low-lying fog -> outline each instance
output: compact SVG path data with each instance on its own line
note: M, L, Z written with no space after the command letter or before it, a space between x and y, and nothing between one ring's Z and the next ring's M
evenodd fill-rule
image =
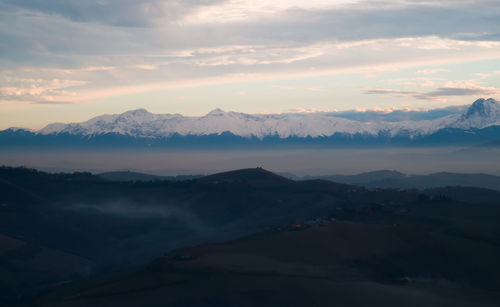
M206 225L201 221L199 217L193 214L177 205L165 204L153 204L146 202L131 203L130 201L125 200L121 201L116 201L100 204L81 204L69 205L66 209L81 212L85 212L91 214L97 214L114 215L112 216L134 219L174 219L183 224L188 229L197 235L202 237L214 235L214 229Z
M375 170L390 169L412 174L425 174L444 171L452 172L500 174L500 148L488 148L482 147L468 148L446 147L433 147L431 148L384 148L300 149L247 150L173 150L157 149L139 150L135 149L125 150L25 150L0 150L0 164L11 166L27 166L49 171L86 171L97 172L123 170L138 171L161 175L198 174L207 174L236 169L259 166L275 172L287 172L302 176L307 175L351 174Z

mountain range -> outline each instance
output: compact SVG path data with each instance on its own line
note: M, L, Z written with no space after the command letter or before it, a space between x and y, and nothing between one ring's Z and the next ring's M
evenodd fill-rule
M439 172L426 175L410 175L401 173L397 171L384 170L376 171L352 175L308 176L301 178L294 178L303 180L318 179L327 180L335 182L360 186L368 188L424 189L444 187L471 187L488 189L500 191L500 176L484 174Z
M450 187L462 187L479 188L493 190L500 192L500 176L477 173L458 173L442 172L423 175L406 174L393 170L380 170L351 175L304 176L300 177L290 173L282 173L281 176L297 181L312 180L324 180L363 187L371 189L383 188L388 189L428 189ZM114 171L95 174L100 178L117 182L135 181L139 182L158 181L164 180L179 181L197 179L203 177L203 175L190 175L162 176L130 171Z
M178 114L154 114L142 109L130 111L120 114L98 116L82 123L53 123L37 131L31 131L20 128L10 128L0 132L0 142L3 146L34 145L52 145L137 146L216 145L227 144L231 145L305 143L331 145L346 144L403 144L484 144L498 141L500 133L500 103L493 98L477 100L463 112L428 120L376 121L360 121L320 113L310 114L258 114L254 115L235 112L226 112L216 109L202 117L189 117Z

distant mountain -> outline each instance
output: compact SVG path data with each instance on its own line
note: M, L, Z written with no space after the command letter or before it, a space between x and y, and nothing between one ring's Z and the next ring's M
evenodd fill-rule
M235 183L244 184L248 186L261 188L264 187L289 186L294 181L266 170L259 167L254 169L247 169L225 172L215 174L203 177L200 181L209 182L215 184L231 183Z
M375 181L398 180L406 177L406 175L397 171L385 170L381 170L379 171L375 171L363 173L355 175L343 175L319 176L307 176L303 179L309 179L318 178L342 183L358 185L364 185Z
M148 181L159 180L168 179L164 177L148 174L141 173L137 172L125 171L114 171L112 172L106 172L97 174L97 177L98 176L104 179L112 181Z
M441 187L424 189L423 192L427 195L434 197L438 197L443 196L447 198L454 199L463 202L469 203L473 203L492 204L497 206L500 205L500 189L490 189L474 187L456 186L444 186L446 187Z
M113 181L145 181L166 180L188 180L203 177L202 175L189 175L167 176L161 176L129 171L114 171L112 172L106 172L97 174L98 177L108 180Z
M383 170L383 171L368 172L355 175L339 175L312 177L303 177L306 179L318 178L341 183L363 186L369 188L387 188L410 189L425 189L443 187L470 187L483 188L500 191L500 176L484 174L475 174L453 173L443 172L426 175L406 175L396 171Z
M500 133L500 103L491 98L477 100L468 109L461 113L448 115L430 120L406 121L385 121L365 122L322 114L293 114L255 115L233 112L227 112L217 109L201 117L186 117L179 114L152 114L143 109L134 110L120 114L99 116L82 123L53 123L36 132L20 129L8 129L0 132L0 144L4 146L161 146L189 146L249 145L276 144L314 144L325 145L362 144L366 145L387 144L403 145L414 144L418 145L429 144L477 144L498 141Z
M289 173L285 173L278 175L260 168L225 172L207 176L199 175L191 175L161 176L137 172L127 171L118 171L95 174L101 178L112 181L145 181L168 180L177 181L197 179L207 182L225 183L232 182L244 183L250 185L255 185L260 182L277 184L281 183L288 184L292 180L299 180L299 181L320 179L334 182L371 188L423 189L429 189L447 187L467 187L500 191L500 176L485 174L451 173L447 172L443 172L424 175L409 175L393 170L381 170L351 175L309 176L300 177Z

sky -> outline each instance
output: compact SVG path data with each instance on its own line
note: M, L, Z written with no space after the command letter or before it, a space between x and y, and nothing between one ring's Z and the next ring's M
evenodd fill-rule
M369 0L273 0L183 0L104 0L92 1L70 0L0 0L0 129L11 127L41 128L50 122L78 122L105 113L121 113L131 109L144 108L153 113L177 113L199 117L216 108L249 113L312 112L351 110L431 109L471 103L478 98L500 97L500 6L498 0L446 0L440 1L418 0L375 1Z

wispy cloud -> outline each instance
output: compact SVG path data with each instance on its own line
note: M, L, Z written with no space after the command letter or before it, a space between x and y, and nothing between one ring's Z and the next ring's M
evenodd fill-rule
M392 89L366 89L364 93L367 94L389 94L396 95L411 96L419 93L416 92L414 91L404 91Z
M480 86L472 82L463 81L461 82L450 82L444 83L439 87L432 91L428 92L408 91L393 89L371 89L369 88L364 91L365 94L375 94L390 95L396 97L412 97L416 99L429 100L446 101L449 96L484 96L488 97L500 94L500 89L493 87L486 87Z
M143 65L135 65L134 67L138 69L147 70L157 70L158 68L158 66L145 64L141 64Z
M42 100L38 101L34 101L30 103L33 104L50 105L57 105L74 104L80 104L79 102L71 101L57 101L45 100Z
M324 91L327 89L321 86L273 86L276 88L280 90L281 91L285 91L304 90L314 92L319 92Z
M391 95L403 98L412 97L422 100L472 96L494 92L493 84L479 83L474 87L465 88L439 85L445 80L409 80L413 77L447 76L445 68L462 75L457 78L472 78L470 70L456 70L448 66L483 61L500 61L500 7L497 0L457 0L433 1L411 0L279 0L275 1L253 0L145 0L69 1L0 0L0 64L3 76L26 81L21 84L0 80L0 103L12 105L15 101L26 105L39 102L87 102L102 103L109 97L130 95L143 92L162 91L189 87L223 85L239 82L250 86L240 86L242 92L261 86L262 91L256 90L262 97L253 107L255 111L264 108L267 101L275 99L262 93L269 85L285 79L297 79L289 84L299 84L300 90L315 92L337 86L331 82L307 82L318 86L300 85L299 79L329 77L344 74L349 78L350 86L344 86L337 91L328 91L329 97L322 107L359 98L359 89L364 83L387 92L367 90L371 94ZM210 99L220 101L235 92L234 88L219 86ZM282 91L277 105L286 105L295 100L294 91ZM208 97L194 103L190 96L191 109L200 110ZM383 77L385 81L397 78L408 78L399 84L378 83ZM476 77L485 80L494 76L478 70ZM129 104L139 108L148 101L139 100ZM347 101L341 108L348 107Z
M476 86L472 87L441 87L431 92L425 93L422 98L429 97L435 97L456 96L491 96L496 95L500 93L500 89L491 87L483 87Z
M62 79L42 79L20 78L5 76L1 78L3 84L0 87L0 100L23 101L40 104L66 104L71 103L69 97L75 96L75 93L71 91L71 88L79 87L88 83L85 81Z
M434 87L438 81L442 81L445 79L441 78L419 77L411 77L409 78L404 78L390 79L386 81L388 83L394 85L406 87Z
M481 79L485 79L497 76L500 76L500 70L489 73L476 73L473 75Z
M290 109L280 112L282 114L306 114L325 113L334 113L339 111L336 109L327 109L307 108L300 108L298 109ZM258 113L261 114L275 114L275 112L266 111L262 111Z
M416 74L424 75L428 75L435 74L443 72L447 72L450 70L441 68L442 69L425 69L416 71Z

